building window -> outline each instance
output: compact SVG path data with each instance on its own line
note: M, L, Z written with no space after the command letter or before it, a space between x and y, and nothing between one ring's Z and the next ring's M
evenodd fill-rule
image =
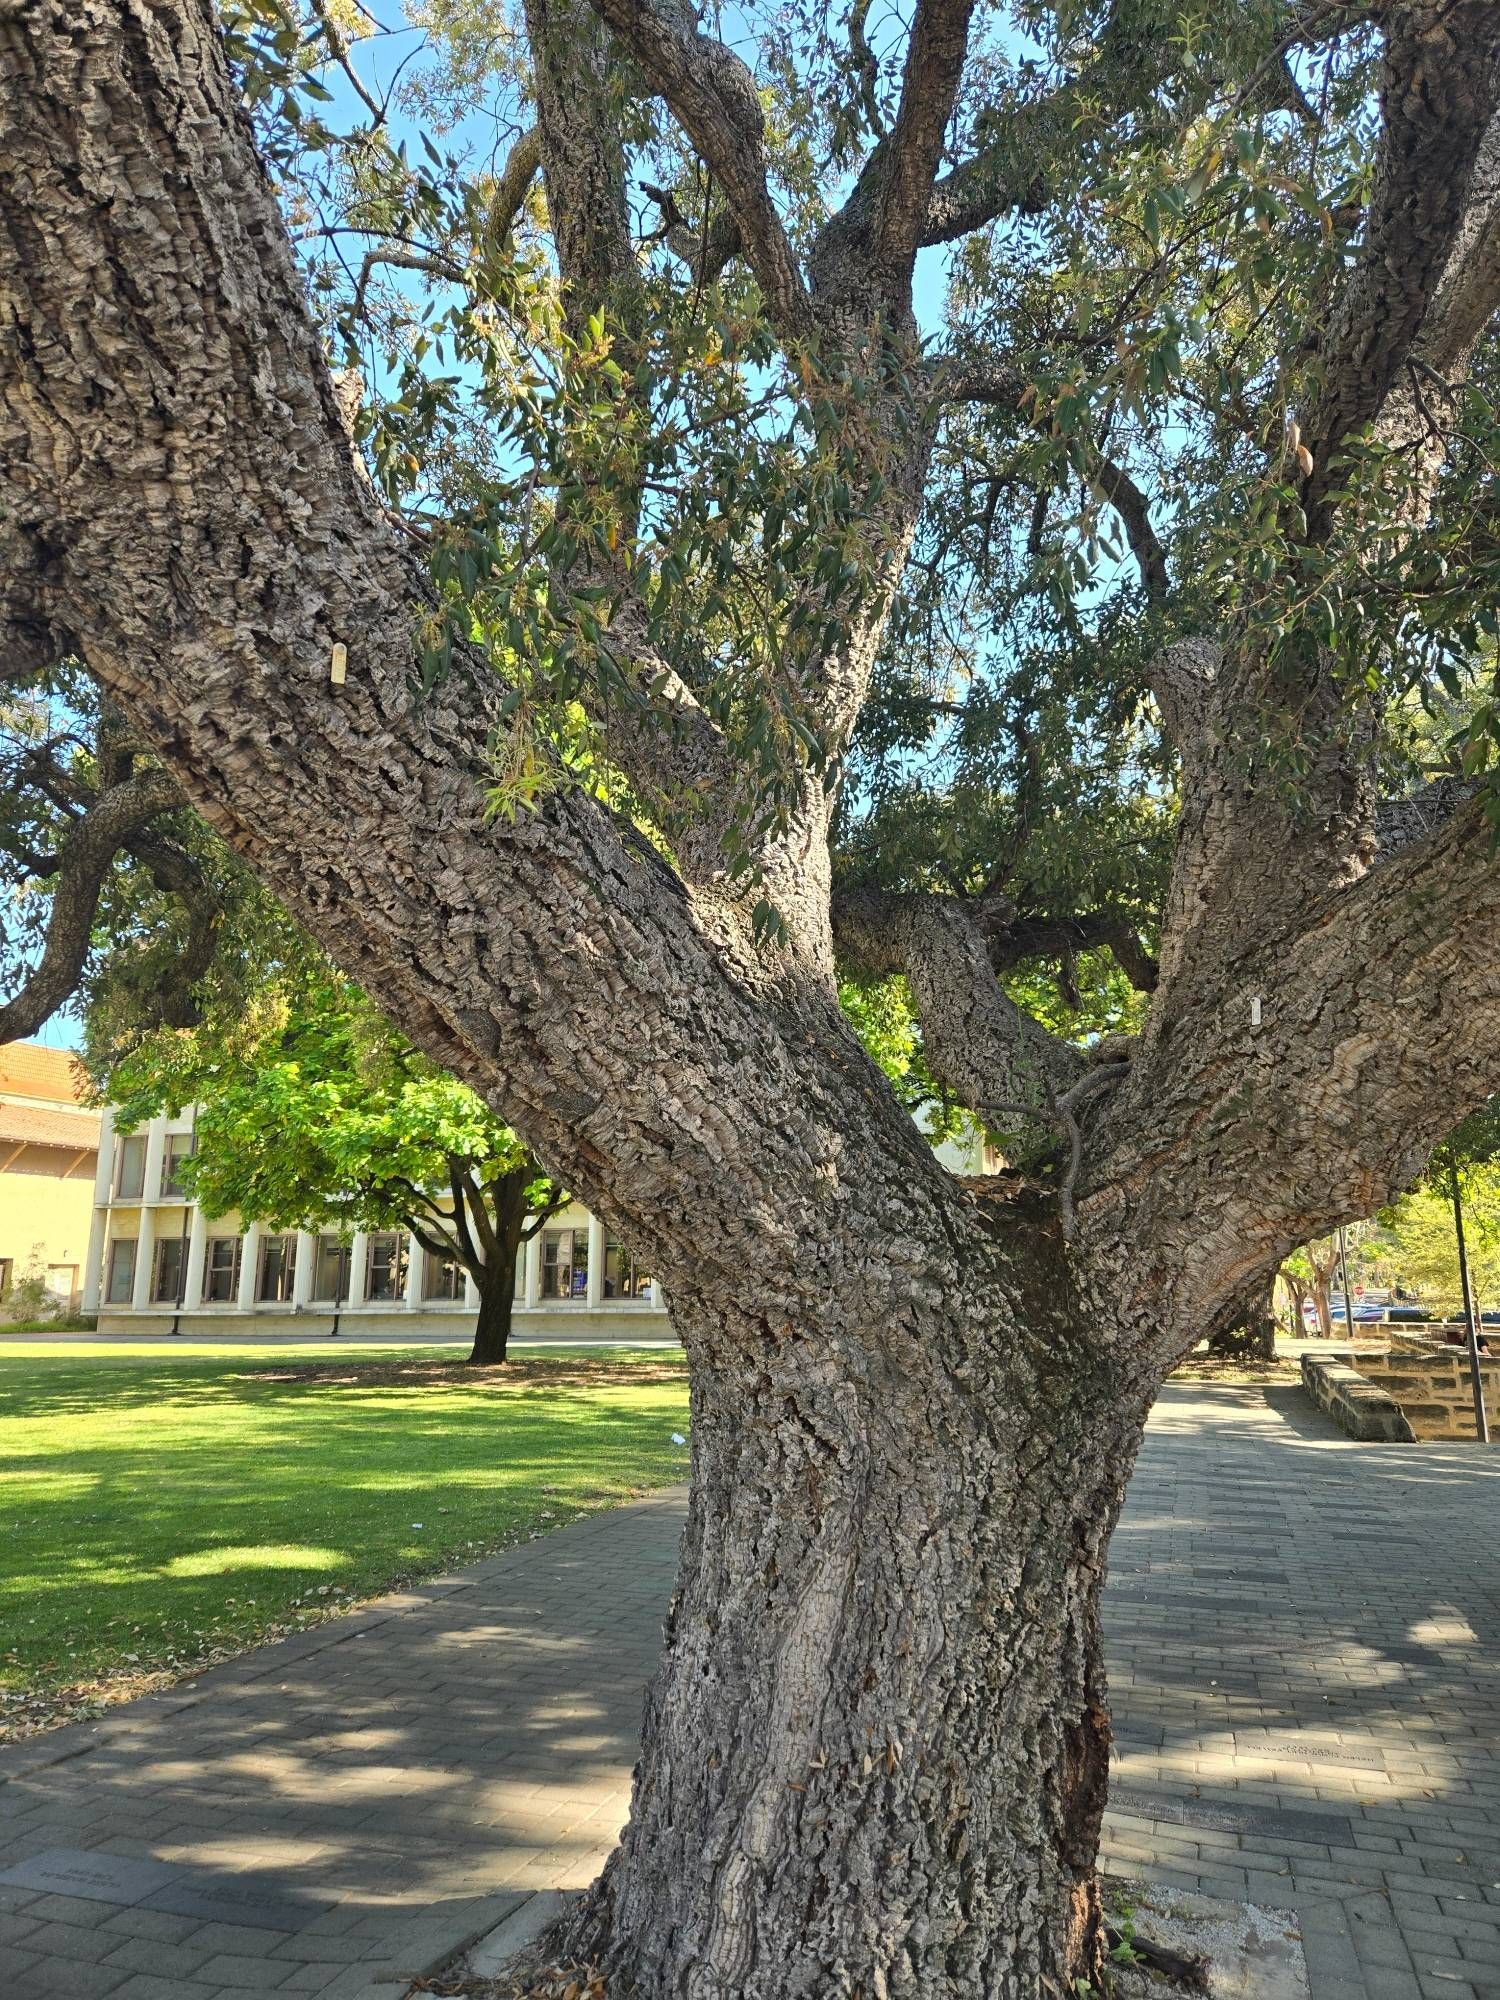
M625 1246L616 1239L607 1241L602 1295L606 1300L629 1299L649 1302L654 1299L654 1282L643 1263Z
M541 1295L543 1299L570 1300L586 1298L588 1279L588 1237L586 1228L550 1230L544 1233L541 1273Z
M314 1259L313 1298L319 1301L344 1302L349 1296L350 1265L351 1253L350 1246L333 1233L318 1236Z
M294 1233L264 1237L261 1242L256 1299L265 1302L284 1302L292 1300L297 1240Z
M205 1251L203 1297L205 1302L230 1303L237 1298L242 1249L241 1239L237 1236L219 1236L208 1239Z
M133 1294L136 1248L136 1239L116 1238L110 1242L108 1258L106 1288L106 1302L112 1304L129 1304Z
M182 1300L182 1286L185 1273L186 1244L181 1234L163 1238L156 1243L154 1253L152 1293L152 1302L180 1304Z
M441 1255L427 1250L424 1254L424 1269L423 1298L429 1300L461 1300L465 1294L465 1274L456 1256L449 1254Z
M119 1142L116 1188L116 1198L123 1200L138 1200L143 1196L146 1141L145 1134L134 1134L123 1138Z
M163 1197L184 1196L186 1192L180 1178L180 1170L183 1162L192 1156L195 1150L195 1136L191 1133L167 1134L164 1144L160 1191Z
M0 1259L0 1299L4 1298L10 1291L13 1279L13 1259L6 1257Z
M384 1231L371 1234L368 1244L365 1297L371 1301L393 1300L402 1296L405 1281L406 1259L404 1239L397 1231Z

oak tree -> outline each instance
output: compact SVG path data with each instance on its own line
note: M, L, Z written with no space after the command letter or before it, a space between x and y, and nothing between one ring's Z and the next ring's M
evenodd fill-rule
M661 1275L693 1369L693 1486L679 1578L622 1842L567 1940L627 1994L1039 1996L1097 1976L1102 1938L1095 1864L1110 1742L1098 1612L1107 1545L1162 1376L1290 1252L1406 1185L1441 1134L1500 1083L1500 885L1492 862L1495 574L1491 317L1500 298L1500 8L1474 0L1240 0L1206 16L1176 0L918 1L902 27L810 9L739 10L732 47L677 0L527 0L522 21L479 11L429 84L428 146L405 146L350 7L200 0L12 0L0 13L0 618L18 661L80 657L209 820L419 1048L474 1087ZM839 973L905 982L932 1077L1006 1140L1013 1171L975 1185L944 1170L839 1011ZM1038 959L1072 989L1107 963L1132 993L1117 1030L1081 1048L1029 1005ZM1454 775L1423 786L1392 719L1444 689L1471 699ZM1062 773L1102 829L1077 874L1036 863ZM443 122L494 87L510 144L443 151Z

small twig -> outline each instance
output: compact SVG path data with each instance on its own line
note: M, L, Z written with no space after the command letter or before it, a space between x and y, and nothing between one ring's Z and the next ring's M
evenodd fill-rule
M1112 1951L1125 1943L1134 1960L1174 1979L1191 1990L1206 1993L1210 1991L1210 1961L1200 1954L1186 1954L1134 1933L1127 1937L1124 1931L1107 1922L1104 1927L1106 1939Z

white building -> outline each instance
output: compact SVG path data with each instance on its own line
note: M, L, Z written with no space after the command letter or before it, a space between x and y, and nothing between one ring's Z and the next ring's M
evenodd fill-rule
M409 1332L462 1339L472 1335L477 1299L473 1282L457 1264L426 1251L404 1230L355 1232L351 1240L332 1231L271 1231L232 1215L211 1220L182 1192L177 1171L194 1146L193 1114L158 1118L130 1135L116 1134L107 1108L100 1139L82 1309L97 1314L100 1331L148 1335L212 1330L254 1335L338 1333L352 1337ZM553 1215L525 1247L517 1278L513 1338L670 1338L660 1286L582 1205L572 1204Z
M233 1215L209 1220L180 1187L177 1169L194 1148L194 1113L157 1118L130 1135L116 1134L107 1108L99 1140L92 1227L83 1286L83 1311L97 1314L100 1331L152 1335L209 1330L256 1336L294 1334L390 1335L404 1331L463 1339L472 1334L478 1298L472 1281L454 1261L433 1256L403 1230L355 1232L351 1240L333 1231L271 1231ZM513 1338L671 1338L660 1284L599 1220L575 1202L552 1216L524 1248L516 1284ZM944 1142L938 1156L958 1173L993 1172L999 1158L976 1137L972 1143Z

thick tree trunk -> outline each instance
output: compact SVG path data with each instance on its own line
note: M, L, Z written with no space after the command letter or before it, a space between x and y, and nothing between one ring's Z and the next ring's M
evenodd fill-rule
M1273 1276L1254 1288L1234 1317L1211 1332L1208 1339L1209 1353L1226 1358L1273 1360L1276 1328Z
M513 1254L507 1263L502 1257L499 1263L486 1267L478 1282L479 1300L474 1343L468 1361L475 1365L497 1365L506 1362L512 1322L516 1260Z
M953 1271L949 1325L919 1362L895 1331L910 1302L892 1301L890 1329L836 1324L768 1329L683 1298L675 1315L694 1366L692 1496L679 1585L648 1710L630 1824L570 1943L639 2000L688 1994L747 2000L843 1995L1034 2000L1098 1977L1102 1926L1094 1871L1110 1744L1098 1615L1107 1546L1140 1433L1141 1398L1103 1366L1093 1317L1061 1322L1058 1298L969 1297ZM1066 1291L1056 1229L1031 1231L1031 1267Z

